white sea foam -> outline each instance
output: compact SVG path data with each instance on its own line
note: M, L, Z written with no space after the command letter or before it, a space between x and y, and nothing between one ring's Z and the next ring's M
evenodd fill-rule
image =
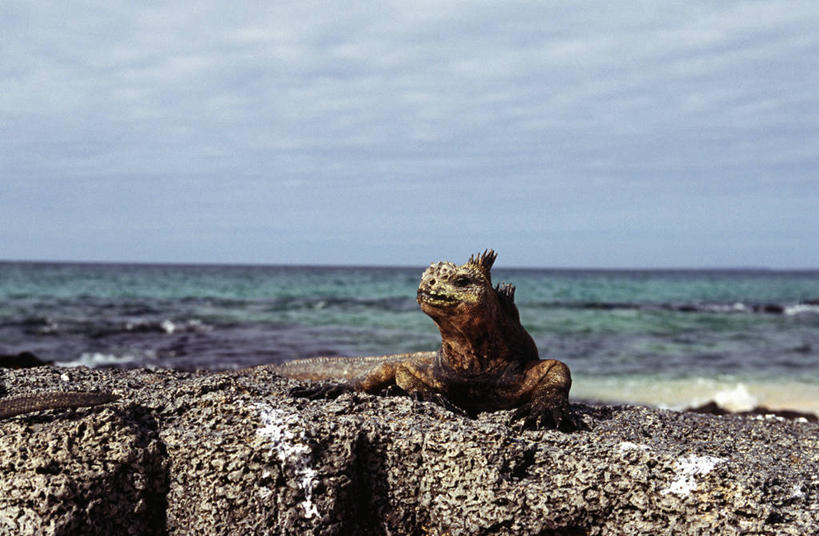
M785 315L791 316L800 314L809 313L814 313L819 314L819 305L805 304L796 304L784 308Z
M578 374L573 378L572 397L579 399L606 401L616 403L633 403L650 405L666 409L681 410L702 405L712 401L732 411L740 411L760 405L773 409L788 409L819 414L819 385L815 382L794 380L749 378L729 376L668 379L652 375L616 376L603 377Z
M664 495L672 493L680 496L684 496L688 495L697 488L698 483L695 477L707 474L712 471L717 464L725 461L725 459L711 456L702 456L690 455L679 459L675 462L674 469L676 476L674 480L665 488L660 493Z
M752 395L744 384L740 383L733 388L725 389L718 392L714 395L713 399L719 407L734 412L749 411L758 406L759 400Z
M179 321L175 322L169 319L162 320L161 322L144 320L140 320L125 322L123 326L126 331L133 332L144 332L159 331L168 334L173 334L179 332L207 332L213 330L212 326L206 324L200 320L195 318L185 321Z
M271 449L283 465L292 467L298 479L298 484L304 494L305 499L301 503L306 518L311 518L319 515L317 507L312 500L312 494L317 481L317 472L311 467L312 453L307 440L302 430L292 431L298 425L300 417L296 414L262 404L256 404L260 413L263 426L256 433L267 440ZM263 498L272 492L267 488L263 488L259 491Z
M93 368L104 366L122 366L138 362L144 365L144 357L139 357L129 354L122 355L108 354L97 352L91 353L83 353L75 360L55 363L56 365L64 367L74 367L83 366Z
M751 309L745 304L741 302L736 302L732 304L710 304L701 306L703 310L716 313L740 313L749 312Z

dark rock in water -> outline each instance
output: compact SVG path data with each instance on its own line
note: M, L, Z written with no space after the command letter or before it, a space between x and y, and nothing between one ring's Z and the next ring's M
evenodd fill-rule
M681 312L700 312L701 308L697 306L684 304L684 305L677 306L672 309Z
M760 305L754 305L751 309L757 312L761 312L771 314L784 314L785 310L784 306L780 304L764 304Z
M482 414L475 420L459 417L438 406L399 397L346 394L331 402L294 399L288 393L298 382L282 379L264 368L222 373L37 368L6 373L9 396L35 390L112 390L121 401L92 408L41 412L0 421L0 534L621 534L811 534L819 523L819 424L765 417L715 416L638 407L575 405L574 409L589 429L570 434L553 431L515 431L508 411Z
M687 411L698 413L714 415L730 415L732 414L744 416L767 416L769 415L786 419L804 419L809 422L815 422L819 421L816 415L812 413L793 410L777 410L768 408L765 406L757 406L750 410L738 412L733 412L721 407L714 400L697 407L687 409Z
M710 401L700 406L689 408L686 411L697 413L715 415L721 416L731 414L732 412L720 406L714 401Z
M22 352L18 354L0 354L0 368L12 368L16 369L23 368L28 368L53 364L53 361L43 361L30 352Z

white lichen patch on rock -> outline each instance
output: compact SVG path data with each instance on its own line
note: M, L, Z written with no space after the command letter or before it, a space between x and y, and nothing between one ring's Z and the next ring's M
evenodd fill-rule
M725 461L725 459L712 456L701 456L691 455L682 458L675 462L674 467L676 477L669 486L660 491L663 496L672 493L680 496L684 496L688 495L697 488L698 484L695 478L697 476L705 475L712 471L717 464Z
M618 451L621 453L633 450L642 451L649 451L650 447L646 445L632 442L628 441L622 441L618 446Z
M783 417L772 414L764 414L762 415L754 415L751 419L762 421L771 421L784 422L787 420ZM807 421L806 418L802 420Z
M317 482L317 473L312 467L312 452L306 437L303 432L304 426L300 421L298 414L289 412L263 404L257 404L257 408L260 412L262 426L256 434L268 441L270 447L284 467L290 467L294 472L305 498L301 503L304 510L305 518L311 518L318 515L318 510L312 499L313 490ZM264 496L269 495L271 491L265 488L259 491Z

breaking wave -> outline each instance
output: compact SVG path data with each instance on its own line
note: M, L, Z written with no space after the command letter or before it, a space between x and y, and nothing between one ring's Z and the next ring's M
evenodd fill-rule
M583 309L588 310L633 310L656 311L668 311L686 313L735 314L766 314L791 316L805 314L819 314L819 299L809 301L789 304L769 303L745 303L741 302L729 303L640 303L618 302L547 302L536 304L540 306L550 308Z
M146 361L145 356L139 356L131 354L119 355L97 352L84 352L77 359L70 361L57 362L56 365L63 367L78 367L82 366L90 368L127 368L137 366L145 366L150 368L150 366Z

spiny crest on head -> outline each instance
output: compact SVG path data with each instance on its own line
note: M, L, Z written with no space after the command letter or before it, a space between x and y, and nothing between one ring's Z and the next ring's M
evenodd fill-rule
M506 283L496 285L495 290L500 304L508 316L516 321L519 321L519 313L514 303L515 288L513 285Z
M502 299L506 300L510 303L514 303L515 290L516 290L515 286L508 283L500 283L496 285L495 289L498 294Z
M476 255L471 255L467 264L475 267L479 270L491 281L491 274L490 276L491 269L498 255L491 249L486 249L482 254Z

